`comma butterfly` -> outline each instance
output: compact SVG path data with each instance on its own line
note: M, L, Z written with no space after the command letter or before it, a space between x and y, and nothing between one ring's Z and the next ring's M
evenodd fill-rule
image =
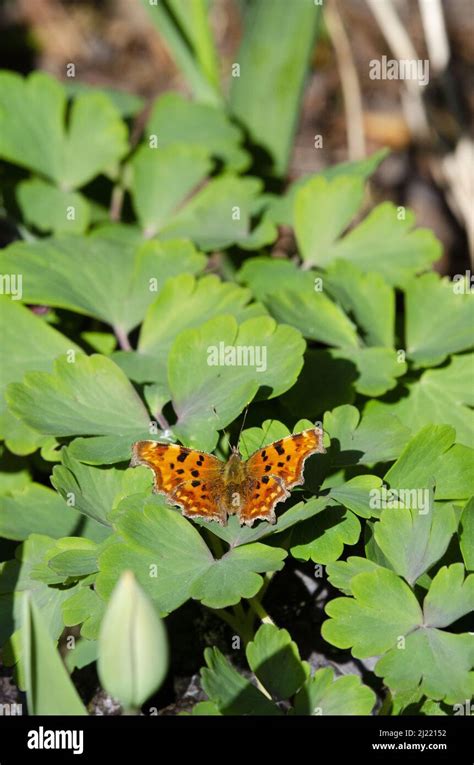
M147 440L136 442L133 446L132 466L143 465L151 468L154 474L154 491L165 495L169 503L179 506L184 516L216 521L226 526L228 515L237 514L241 524L251 525L259 518L275 524L275 505L288 497L292 488L303 483L303 471L305 460L314 453L324 453L322 429L312 428L276 441L256 451L244 462L237 448L233 447L228 461L224 462L211 454L173 444L164 444Z

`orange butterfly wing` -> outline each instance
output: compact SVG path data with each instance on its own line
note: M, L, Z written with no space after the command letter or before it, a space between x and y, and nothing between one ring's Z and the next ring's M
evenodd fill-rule
M314 453L324 453L323 438L323 431L317 427L284 438L266 446L253 454L245 464L246 476L251 490L247 494L245 503L239 512L241 522L251 526L256 519L263 519L272 523L276 521L274 509L277 503L281 502L289 496L289 489L304 483L303 472L306 459Z
M138 441L133 446L131 466L143 465L152 469L154 476L154 491L165 495L169 502L179 506L185 516L192 518L201 517L207 520L214 520L224 525L226 521L226 510L222 503L224 492L223 475L225 464L215 456L175 444L163 444L152 441Z

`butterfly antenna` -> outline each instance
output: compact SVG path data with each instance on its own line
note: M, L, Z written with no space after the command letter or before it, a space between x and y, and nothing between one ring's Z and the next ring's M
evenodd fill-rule
M220 428L220 430L222 430L227 439L228 444L230 447L230 436L226 428ZM213 405L211 408L216 417L217 419L218 417L218 416L216 408Z
M241 438L241 437L245 424L249 408L248 404L245 409L243 417L238 436L237 443L237 447L239 443Z

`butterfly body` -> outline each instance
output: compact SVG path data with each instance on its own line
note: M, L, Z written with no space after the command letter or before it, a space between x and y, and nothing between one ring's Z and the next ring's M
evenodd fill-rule
M163 444L151 441L139 441L134 444L131 465L143 465L152 469L154 476L154 490L165 495L169 503L179 506L186 517L193 518L199 517L226 525L228 515L237 514L241 523L251 526L257 518L275 523L275 505L288 497L290 488L303 483L303 470L305 459L315 452L324 453L322 430L314 428L287 437L268 445L254 453L248 460L243 460L237 449L233 448L228 461L224 462L213 455L173 444Z

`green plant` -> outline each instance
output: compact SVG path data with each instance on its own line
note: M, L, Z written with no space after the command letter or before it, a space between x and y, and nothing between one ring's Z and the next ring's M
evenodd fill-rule
M355 676L335 679L328 668L312 674L287 631L272 624L264 599L288 560L310 561L343 596L330 599L322 634L327 646L351 650L356 658L379 656L374 672L384 680L382 713L431 708L443 713L473 695L473 652L465 615L473 608L474 491L472 467L472 294L429 270L442 251L432 232L416 228L412 214L389 203L378 205L347 231L363 207L365 182L384 157L384 152L298 181L281 196L264 193L264 180L244 174L251 161L240 130L217 104L192 103L173 93L156 101L137 147L128 144L126 123L108 94L83 92L74 97L66 121L67 91L48 76L0 74L0 136L5 208L23 237L0 252L2 360L0 419L4 467L0 475L0 536L21 545L4 544L0 569L0 643L5 663L16 666L18 683L34 698L31 669L32 631L67 698L75 698L46 637L56 642L66 628L80 626L81 640L65 663L70 669L95 661L97 641L112 594L125 571L134 571L150 623L175 611L191 599L223 620L243 643L258 689L216 648L207 648L202 678L209 701L197 706L194 713L369 714L375 705L375 694ZM321 421L326 435L326 455L314 455L306 466L305 483L278 512L277 523L241 528L233 517L226 526L189 521L153 492L150 470L128 467L133 442L144 438L172 441L227 457L229 449L226 427L236 439L248 404L252 425L243 430L239 444L244 458L265 444ZM209 346L264 346L268 361L265 369L207 364ZM133 680L117 692L111 662L101 673L106 687L135 710L163 677L159 661L155 681L137 694ZM280 224L293 226L299 253L296 258L272 258L269 252ZM200 39L195 43L203 69L212 67ZM283 140L275 156L283 163Z

